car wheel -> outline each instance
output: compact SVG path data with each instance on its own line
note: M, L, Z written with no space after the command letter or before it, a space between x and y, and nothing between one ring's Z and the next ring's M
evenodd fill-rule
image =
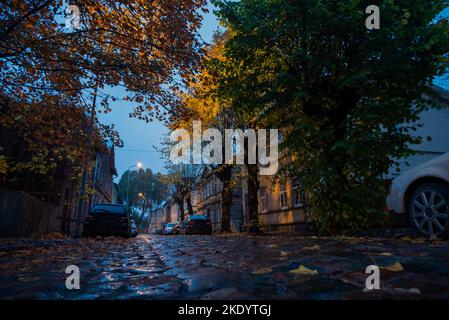
M408 208L411 224L420 232L429 236L438 236L446 238L449 236L449 190L445 187L436 183L430 183L417 187L410 196Z

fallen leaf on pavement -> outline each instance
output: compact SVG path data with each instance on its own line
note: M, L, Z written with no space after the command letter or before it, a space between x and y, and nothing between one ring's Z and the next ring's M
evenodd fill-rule
M411 241L412 239L412 238L408 236L405 236L401 238L401 240L406 241Z
M302 275L314 275L318 274L318 271L314 270L308 268L303 265L300 265L297 269L293 269L288 272L290 273Z
M22 276L24 277L19 277L17 280L21 282L31 282L35 281L40 280L40 277L26 276Z
M278 245L274 244L271 244L267 247L272 248L278 248Z
M262 269L258 269L252 272L252 274L257 275L267 274L272 272L274 271L270 268L260 268Z
M379 255L383 256L394 256L392 254L387 252L384 252Z
M429 239L432 241L434 240L438 240L438 236L436 234L432 234Z
M319 245L315 245L310 247L305 247L304 250L314 250L318 251L320 250L320 246Z
M287 257L281 257L280 256L279 261L286 261L287 259Z
M398 262L397 262L392 265L384 267L381 267L381 269L383 269L394 272L399 272L404 271L404 269L402 265Z
M417 288L404 289L402 288L394 288L395 293L396 292L402 293L419 294L421 294L421 291Z
M284 257L290 254L290 252L282 251L281 252L281 256Z

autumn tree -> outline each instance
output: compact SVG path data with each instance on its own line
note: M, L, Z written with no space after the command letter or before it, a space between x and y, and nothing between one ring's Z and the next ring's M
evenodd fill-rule
M434 19L449 3L443 0L380 1L381 25L380 30L368 30L365 25L365 9L373 3L362 0L341 1L335 0L318 1L314 0L289 1L275 0L254 0L228 1L214 1L219 7L219 14L224 24L233 33L226 46L224 56L229 61L226 74L220 85L221 92L229 98L235 111L285 130L283 144L284 150L293 156L292 169L301 179L312 200L310 208L317 230L323 233L336 233L346 230L355 230L378 224L383 218L385 191L382 176L395 164L395 160L411 154L410 146L420 141L412 135L421 111L429 107L422 97L429 83L448 68L449 32L447 21Z
M93 135L99 132L102 138L106 137L120 144L117 134L112 126L101 125L97 118L97 112L109 112L111 102L121 99L133 102L136 108L130 114L148 122L155 117L163 117L164 107L171 104L176 97L172 92L184 84L179 79L186 76L196 68L200 51L197 32L201 20L200 9L205 5L205 0L174 1L170 0L157 1L139 0L134 1L88 0L71 2L79 8L80 20L79 30L65 24L65 7L62 0L7 0L0 3L0 64L1 106L0 125L11 129L22 138L33 157L16 159L2 158L2 162L6 161L9 172L21 171L50 173L57 164L66 161L74 168L83 163L84 152L95 146ZM114 96L109 88L124 87L127 96ZM72 142L79 138L79 143Z
M168 121L168 127L173 130L182 128L192 132L192 125L194 121L201 121L202 131L211 128L218 129L224 137L225 129L235 129L239 121L237 116L224 99L220 99L219 95L217 94L219 73L222 70L221 65L223 62L223 49L226 39L226 34L215 33L212 43L204 47L204 55L198 70L189 80L186 90L179 93L179 103L175 105ZM231 213L232 195L237 181L233 178L238 168L232 164L221 163L219 164L210 164L213 173L217 175L223 186L221 193L221 231L229 232L231 229ZM224 146L221 154L225 154Z
M193 210L192 200L191 196L195 188L195 183L199 176L201 175L203 167L202 165L186 164L174 164L167 160L164 170L164 174L161 181L166 185L173 199L178 206L180 211L180 220L184 222L185 216L185 211L184 202L186 202L189 215L195 214Z
M151 212L152 208L160 205L164 200L168 190L167 186L163 182L163 176L159 173L153 173L151 169L141 169L137 171L127 171L122 175L118 184L120 193L120 198L124 200L125 204L135 212L141 212L136 214L138 225L142 222L147 211Z

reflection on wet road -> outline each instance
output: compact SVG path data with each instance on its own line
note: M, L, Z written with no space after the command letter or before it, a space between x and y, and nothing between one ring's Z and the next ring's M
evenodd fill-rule
M134 239L109 238L101 239L17 240L0 240L0 299L221 299L364 299L368 298L409 299L436 298L449 299L449 242L429 241L404 237L349 237L329 238L303 237L292 235L254 237L233 235L216 237L206 236L140 236ZM367 265L375 264L381 267L381 290L373 292L364 292ZM80 290L68 290L65 286L65 268L69 265L77 265L80 270Z

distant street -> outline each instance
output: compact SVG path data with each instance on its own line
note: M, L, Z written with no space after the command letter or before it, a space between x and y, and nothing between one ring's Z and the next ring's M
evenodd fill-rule
M372 234L368 237L348 237L330 238L302 237L295 235L248 236L244 235L220 236L139 236L133 239L110 238L100 239L0 240L0 299L216 299L394 299L449 298L449 242L424 240L410 238L406 232L395 231L390 233ZM373 292L364 292L367 266L374 264L381 267L381 289ZM80 270L80 290L68 290L65 286L65 267L76 264Z

